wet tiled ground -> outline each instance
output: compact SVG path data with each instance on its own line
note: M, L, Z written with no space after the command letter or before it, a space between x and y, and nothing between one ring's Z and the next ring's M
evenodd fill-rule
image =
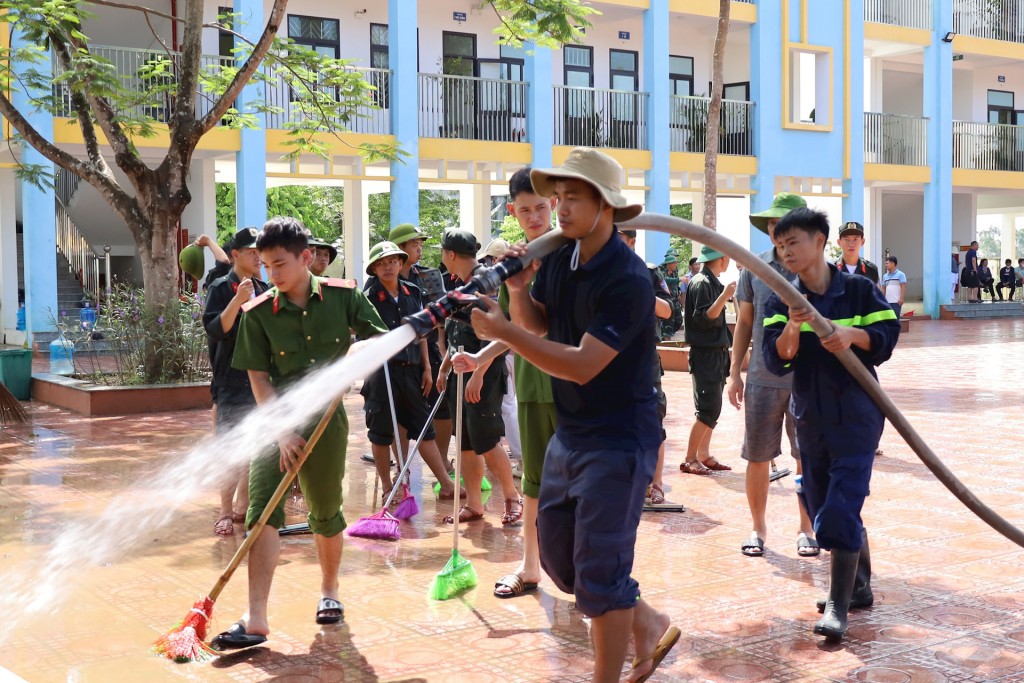
M678 473L692 413L688 375L673 373L665 378L670 399L667 497L687 504L686 513L645 513L639 533L635 574L650 602L668 611L685 634L652 681L830 681L923 682L1024 681L1024 576L1022 551L974 518L938 483L892 430L885 432L864 517L872 537L876 605L853 616L848 642L824 647L812 633L814 602L826 584L827 559L798 559L792 476L772 485L766 557L754 560L740 555L738 546L749 530L739 450L742 415L727 406L713 443L714 453L738 469L707 478ZM208 590L241 541L212 536L216 494L198 484L182 514L168 527L153 532L152 544L103 567L84 566L66 588L58 617L27 619L0 649L0 665L29 681L417 681L586 681L590 664L587 625L567 597L547 583L533 596L501 601L490 595L492 581L514 567L522 547L519 532L502 530L497 518L501 495L493 495L488 518L465 529L462 548L480 574L480 586L457 600L428 602L426 588L449 554L450 536L436 521L451 508L428 500L397 543L347 539L342 571L346 624L321 628L312 623L320 577L310 536L286 538L271 600L272 638L268 646L201 664L177 665L147 654L151 640L182 617L197 595ZM946 463L986 502L1018 526L1024 526L1024 473L1021 469L1024 326L1020 321L916 322L881 375L884 386ZM0 429L0 574L41 554L68 523L97 513L144 472L164 463L209 427L209 413L197 411L117 418L85 418L44 406L32 405L33 427ZM349 448L345 511L351 521L372 511L373 469L358 459L368 446L358 429ZM213 630L227 627L244 607L246 578L241 570L218 600ZM362 426L359 396L349 395L345 404L354 427Z

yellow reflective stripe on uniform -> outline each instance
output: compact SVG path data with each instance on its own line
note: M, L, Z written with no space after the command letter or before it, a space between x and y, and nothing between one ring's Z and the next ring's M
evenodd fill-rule
M857 316L850 318L830 320L833 324L846 327L864 327L879 322L890 320L897 320L896 313L891 309L878 311L862 316ZM766 327L776 323L789 323L788 317L783 314L777 314L773 316L765 318L763 324ZM802 323L800 330L802 331L814 332L809 323Z
M788 323L788 317L783 314L777 314L771 317L764 318L762 325L766 327L778 322L784 323Z

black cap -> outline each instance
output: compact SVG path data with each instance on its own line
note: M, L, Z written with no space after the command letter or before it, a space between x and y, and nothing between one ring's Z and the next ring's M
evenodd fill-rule
M839 238L851 234L856 234L864 237L864 227L858 222L854 221L850 221L843 224L839 232Z
M255 227L241 228L236 234L231 242L230 247L233 250L239 250L256 247L255 246L259 233Z
M637 236L637 231L632 229L620 229L619 232L623 235L632 239L635 239Z
M454 252L461 255L471 256L475 258L481 247L472 232L463 229L453 228L448 228L443 234L440 245L442 249Z

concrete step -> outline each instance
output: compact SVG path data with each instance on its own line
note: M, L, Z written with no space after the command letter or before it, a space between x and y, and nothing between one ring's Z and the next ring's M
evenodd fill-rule
M1013 318L1024 317L1024 305L1020 302L998 302L994 303L983 303L979 304L959 303L940 306L940 319L946 320L957 319L980 319Z

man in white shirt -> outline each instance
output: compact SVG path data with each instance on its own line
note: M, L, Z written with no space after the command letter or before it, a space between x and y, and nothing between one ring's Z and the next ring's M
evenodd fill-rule
M901 311L904 301L907 284L906 275L897 268L898 260L896 256L887 256L885 266L885 273L882 277L881 288L887 301L893 309L899 319L901 315Z

